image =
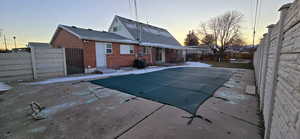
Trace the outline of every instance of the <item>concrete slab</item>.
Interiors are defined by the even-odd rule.
[[[201,107],[198,113],[212,121],[212,123],[208,123],[208,122],[197,118],[193,120],[192,124],[187,125],[188,119],[181,117],[183,116],[187,116],[188,114],[180,110],[173,107],[165,106],[161,110],[157,112],[130,131],[119,138],[122,139],[141,139],[139,138],[148,139],[181,139],[185,138],[192,139],[197,139],[201,138],[208,139],[258,139],[260,138],[257,127],[239,120],[227,115],[221,114],[217,112],[204,107]]]
[[[101,87],[88,83],[80,83],[76,84],[68,83],[61,84],[29,87],[30,89],[24,87],[18,88],[9,93],[0,96],[4,100],[0,102],[1,107],[0,114],[0,137],[11,138],[93,138],[112,138],[136,123],[136,121],[140,120],[163,104],[153,102],[138,98],[139,99],[132,99],[136,97],[116,91],[108,89],[99,89]],[[29,105],[33,100],[38,102],[47,108],[41,111],[47,115],[46,119],[38,121],[33,120],[30,115],[31,111]],[[21,93],[20,90],[26,91]]]
[[[237,73],[230,79],[233,81],[237,81],[234,86],[229,88],[225,87],[218,89],[215,93],[215,97],[211,98],[200,107],[197,113],[198,114],[212,122],[211,123],[205,120],[197,118],[193,120],[192,124],[188,125],[189,119],[183,118],[183,116],[188,116],[189,114],[173,107],[169,106],[165,106],[161,109],[119,138],[124,139],[140,138],[149,139],[180,139],[185,138],[194,139],[203,138],[222,139],[226,138],[231,139],[261,139],[260,133],[259,118],[256,114],[257,106],[257,97],[248,95],[244,92],[245,88],[241,88],[239,87],[245,84],[245,80],[236,79]],[[247,71],[239,71],[238,73],[242,72],[247,74]]]
[[[181,117],[190,115],[182,110],[169,106],[139,98],[117,91],[105,88],[86,82],[76,82],[60,83],[44,85],[30,86],[22,84],[18,84],[12,85],[13,88],[6,93],[0,95],[0,138],[29,138],[38,139],[42,138],[51,139],[76,138],[99,138],[103,139],[116,138],[131,138],[129,139],[142,138],[148,139],[155,138],[222,138],[234,139],[247,138],[256,139],[260,138],[259,133],[261,130],[258,126],[258,116],[256,115],[257,105],[257,97],[245,93],[246,85],[254,85],[253,72],[249,70],[245,70],[231,69],[235,72],[227,86],[222,87],[215,92],[215,97],[211,98],[202,105],[197,113],[211,121],[211,123],[202,119],[195,118],[192,123],[188,126],[189,119]],[[34,100],[47,108],[42,111],[48,117],[43,120],[36,121],[31,118],[31,111],[29,104]]]

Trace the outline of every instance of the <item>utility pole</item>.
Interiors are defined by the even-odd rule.
[[[16,36],[13,36],[14,41],[15,49],[17,48],[16,43]]]
[[[2,30],[4,30],[0,28],[0,39],[2,36]],[[0,48],[1,50],[1,46]]]
[[[8,51],[6,40],[5,34],[3,35],[4,39],[5,50]]]
[[[253,32],[253,39],[252,41],[253,45],[253,49],[255,45],[256,30],[257,20],[258,10],[260,2],[260,0],[256,0],[255,15],[254,19]]]
[[[138,21],[138,17],[137,4],[136,0],[133,0],[134,4],[133,2],[134,5],[134,9],[136,21],[137,32],[137,36],[135,37],[137,37],[137,41],[140,42],[140,27]]]

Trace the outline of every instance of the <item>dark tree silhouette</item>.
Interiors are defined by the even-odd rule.
[[[186,38],[184,42],[185,46],[195,46],[199,45],[199,39],[196,35],[193,30],[192,31],[188,31],[190,32],[188,33]]]

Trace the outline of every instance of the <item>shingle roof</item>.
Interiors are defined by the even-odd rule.
[[[133,40],[130,39],[119,35],[114,33],[102,31],[99,31],[90,29],[86,29],[73,26],[59,25],[59,27],[64,29],[75,35],[81,39],[92,40],[101,41],[112,42],[129,43],[137,43],[137,41]]]
[[[155,44],[160,45],[161,43],[161,47],[165,46],[174,47],[175,49],[180,48],[182,47],[180,43],[165,29],[157,27],[139,22],[122,17],[118,16],[115,17],[119,19],[119,20],[126,28],[131,35],[137,40],[139,39],[137,38],[141,38],[140,40],[141,44]],[[142,37],[139,37],[138,29],[137,24],[141,29],[139,29]]]
[[[49,48],[52,46],[48,43],[34,42],[28,42],[28,45],[31,49],[31,47],[38,48]]]

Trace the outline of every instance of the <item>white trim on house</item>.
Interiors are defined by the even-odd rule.
[[[166,49],[164,48],[162,48],[162,62],[165,63],[166,61],[166,55],[165,57],[166,51],[165,53]]]
[[[107,65],[107,59],[106,61],[107,56],[106,58],[107,52],[106,53],[107,46],[106,48],[107,43],[104,43],[96,42],[95,46],[96,62],[96,67],[106,67]]]
[[[127,45],[121,44],[120,47],[120,52],[121,56],[123,54],[134,54],[134,45]]]
[[[180,49],[181,50],[186,49],[186,48],[182,46],[168,45],[157,43],[145,43],[143,42],[138,44],[141,46],[149,46],[161,48],[176,49]]]
[[[126,37],[130,39],[134,40],[134,38],[129,32],[125,26],[119,19],[119,18],[116,17],[118,16],[115,16],[112,23],[111,24],[109,28],[108,32],[116,33],[117,34],[121,36]],[[113,29],[113,28],[115,24],[118,24],[118,26],[121,26],[122,30],[120,31],[114,32]]]
[[[123,40],[109,39],[100,39],[102,40],[98,39],[95,39],[87,37],[83,37],[80,39],[89,40],[93,40],[102,42],[117,43],[133,44],[138,44],[138,42],[137,41],[129,40]]]
[[[112,43],[103,43],[105,47],[105,54],[112,54],[113,54],[113,50]],[[107,50],[111,50],[111,52],[109,53],[107,51]],[[110,48],[108,48],[108,45],[110,45]]]

